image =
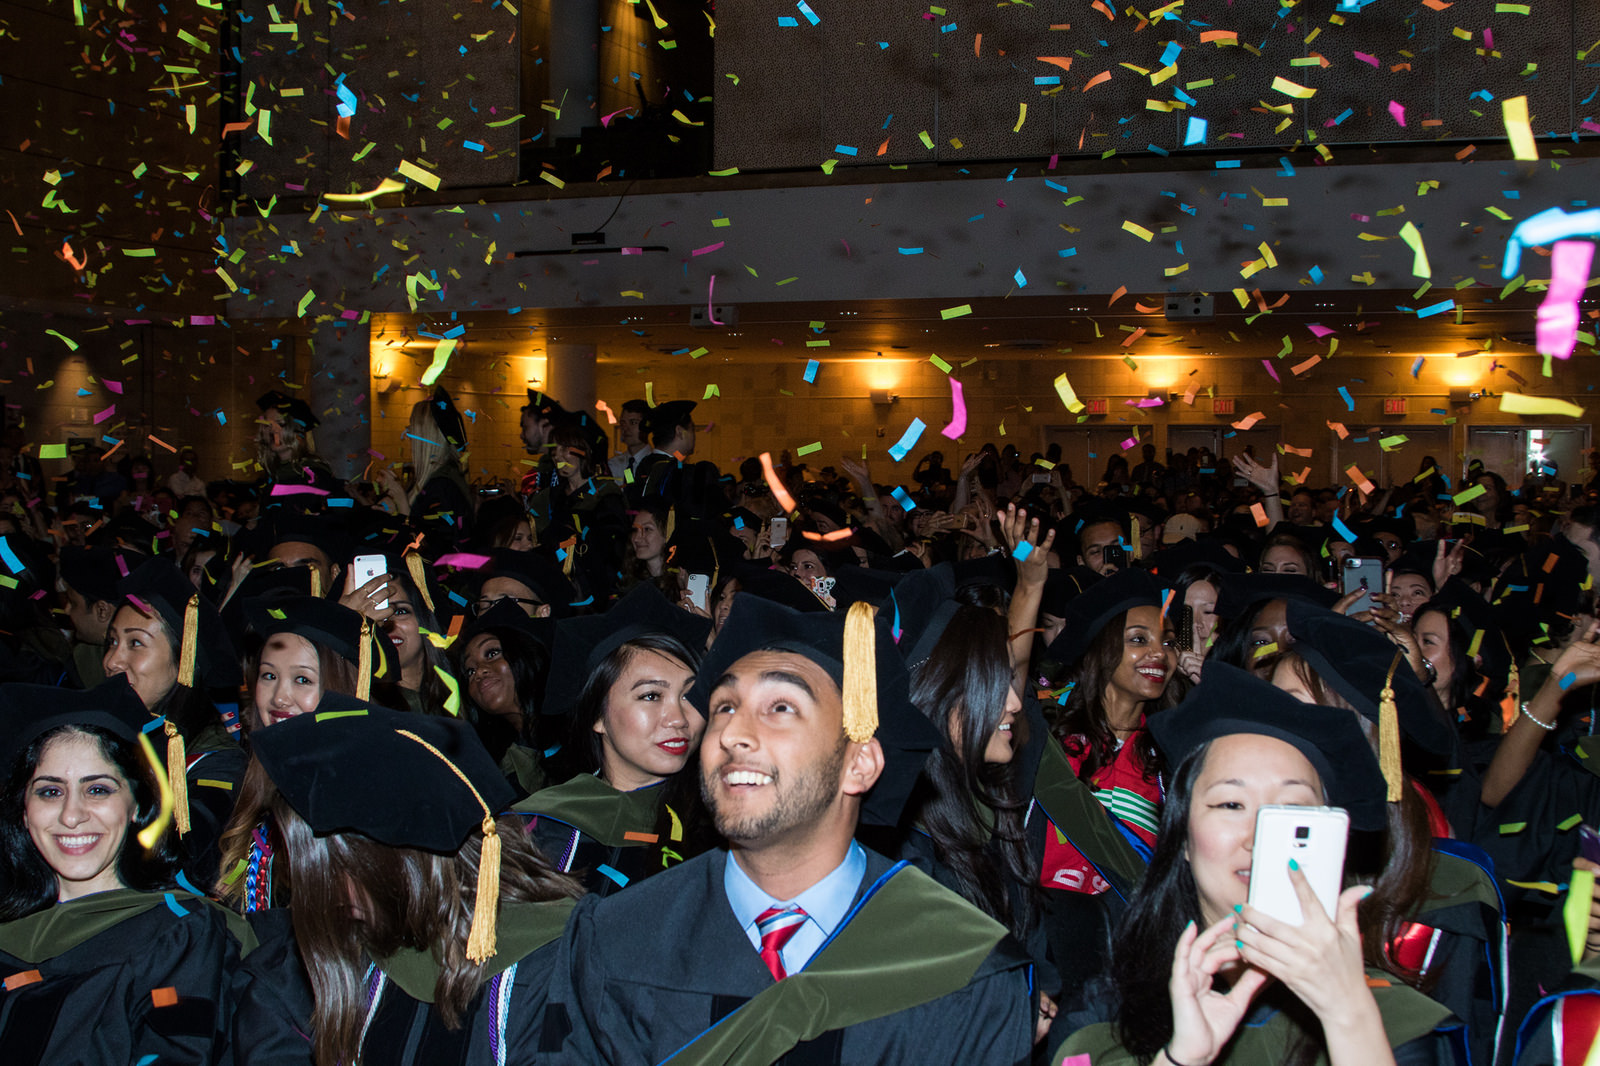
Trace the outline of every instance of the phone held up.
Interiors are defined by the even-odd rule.
[[[1300,901],[1289,875],[1289,860],[1294,860],[1330,919],[1334,918],[1341,889],[1349,823],[1347,812],[1341,808],[1280,805],[1264,805],[1257,810],[1248,895],[1250,907],[1294,926],[1305,922]]]

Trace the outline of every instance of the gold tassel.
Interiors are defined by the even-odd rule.
[[[845,733],[852,742],[864,743],[874,737],[878,724],[876,673],[875,607],[859,600],[850,606],[846,619],[844,636],[843,715]]]
[[[1400,802],[1404,785],[1404,777],[1401,765],[1399,719],[1393,684],[1394,671],[1403,660],[1403,653],[1397,652],[1391,665],[1380,697],[1378,730],[1379,734],[1379,754],[1380,768],[1386,783],[1386,802]]]
[[[196,661],[198,656],[199,616],[199,595],[191,596],[185,608],[179,655],[177,685],[193,688],[195,684]]]
[[[310,568],[310,595],[314,598],[322,599],[323,595],[321,572],[314,565]]]
[[[1520,672],[1516,660],[1512,656],[1510,663],[1506,693],[1501,702],[1502,716],[1502,733],[1508,732],[1517,719],[1520,703]]]
[[[176,824],[180,838],[190,830],[190,821],[186,779],[187,760],[185,740],[170,720],[165,720],[164,731],[167,738],[166,757],[166,767]]]
[[[360,645],[358,659],[358,671],[356,681],[356,698],[364,702],[369,701],[370,697],[372,664],[372,625],[370,619],[363,617],[360,632]]]
[[[497,952],[496,938],[501,860],[501,842],[493,816],[486,814],[482,824],[484,838],[482,843],[473,914],[466,947],[466,957],[474,963],[483,964]]]
[[[493,813],[476,788],[458,766],[431,743],[409,730],[397,730],[398,734],[422,746],[447,766],[468,789],[484,812],[481,828],[484,838],[481,849],[477,884],[474,898],[473,915],[467,939],[466,956],[472,962],[482,964],[498,952],[496,934],[500,890],[501,844]]]
[[[424,603],[430,612],[436,612],[436,608],[432,600],[427,581],[424,561],[420,554],[414,552],[406,556],[406,563],[408,571]]]

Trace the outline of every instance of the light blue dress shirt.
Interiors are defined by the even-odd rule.
[[[724,890],[734,915],[744,929],[753,948],[759,951],[761,942],[756,919],[770,907],[800,906],[808,918],[780,951],[786,973],[793,974],[802,969],[844,920],[850,909],[866,872],[866,856],[861,846],[853,840],[846,857],[832,872],[792,900],[780,901],[770,896],[753,881],[730,852],[725,863]]]

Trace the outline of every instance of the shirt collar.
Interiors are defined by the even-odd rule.
[[[796,905],[806,912],[808,919],[815,922],[825,936],[831,936],[849,912],[866,871],[866,855],[859,843],[852,841],[846,857],[833,871],[792,900],[784,901],[773,898],[757,885],[742,868],[731,852],[727,855],[723,888],[740,927],[747,929],[755,924],[758,916],[770,907]]]

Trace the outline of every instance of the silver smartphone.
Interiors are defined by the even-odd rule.
[[[375,578],[389,573],[385,557],[380,555],[359,555],[352,560],[353,588],[360,588]],[[380,611],[388,609],[389,603],[386,596],[381,602],[375,604],[375,609]]]
[[[1344,808],[1279,805],[1265,805],[1257,810],[1248,895],[1249,906],[1292,925],[1303,925],[1304,917],[1298,896],[1289,877],[1289,862],[1292,858],[1304,874],[1312,890],[1332,921],[1335,915],[1342,884],[1349,820]]]

